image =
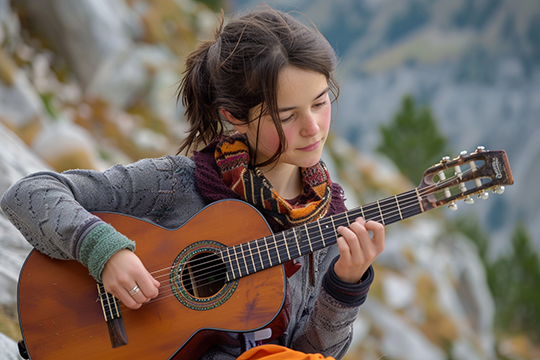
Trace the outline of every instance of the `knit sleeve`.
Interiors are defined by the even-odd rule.
[[[0,202],[1,207],[7,217],[36,249],[52,257],[63,259],[76,259],[99,270],[108,258],[103,256],[121,248],[129,248],[133,246],[128,240],[103,229],[104,222],[91,213],[97,211],[110,211],[143,218],[167,227],[178,227],[204,206],[196,188],[194,180],[194,164],[190,159],[182,157],[165,157],[157,159],[145,159],[129,165],[116,165],[103,172],[88,170],[73,170],[62,173],[50,172],[40,172],[32,174],[18,181],[5,192]],[[111,245],[105,252],[100,251]]]
[[[362,305],[365,301],[368,292],[374,278],[374,273],[372,265],[369,267],[359,283],[355,284],[349,283],[342,280],[335,274],[334,265],[339,257],[336,257],[331,264],[323,278],[322,284],[325,291],[332,297],[346,306],[356,307]]]

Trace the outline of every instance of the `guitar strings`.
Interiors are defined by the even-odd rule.
[[[144,304],[154,303],[153,302],[166,299],[167,298],[175,296],[171,287],[170,287],[164,291],[160,291],[160,295]],[[162,277],[168,277],[170,268],[164,268],[164,269],[153,271],[152,274],[157,274],[161,272],[167,272],[164,274],[156,277],[158,280]],[[275,244],[274,249],[276,249],[285,244],[281,243],[286,239],[280,239],[273,244]],[[124,304],[120,303],[119,307],[125,311],[133,310],[128,308]],[[209,275],[208,270],[212,267],[204,268],[196,272],[206,271],[205,275],[207,276]],[[221,278],[211,282],[207,283],[207,285],[211,283],[219,281],[223,282],[225,279],[225,277],[221,277]],[[215,270],[210,274],[215,274]],[[105,309],[109,307],[105,304]],[[179,277],[182,275],[178,274],[177,276]],[[222,274],[221,272],[218,273]],[[220,270],[222,269],[217,269]]]
[[[213,259],[202,263],[198,263],[195,267],[201,269],[191,271],[191,275],[195,277],[197,273],[204,272],[207,276],[216,274],[206,272],[213,267],[221,267],[224,265],[222,263],[211,266],[207,266],[208,264],[217,262]],[[278,252],[280,247],[286,246],[285,242],[285,238],[273,241],[269,245],[266,241],[264,248],[261,252],[268,251],[272,251],[276,250],[276,254]],[[259,246],[257,244],[258,251],[255,249],[249,248],[250,254],[247,255],[253,257],[261,259],[260,253],[261,251]],[[322,242],[322,236],[320,237],[316,237],[310,238],[312,244],[316,245],[320,242]],[[160,275],[160,277],[167,276],[170,268],[163,269],[152,272],[153,275],[165,271],[168,272],[164,275]],[[402,203],[402,212],[407,211],[407,203]],[[407,196],[413,198],[415,205],[417,196],[411,194]],[[314,228],[318,224],[308,224],[308,227]],[[272,261],[272,264],[278,265],[279,259],[276,261]],[[230,260],[230,256],[224,256],[224,258]],[[270,257],[269,260],[276,260],[275,257]],[[211,254],[206,257],[216,256],[215,254]],[[262,238],[253,241],[263,240],[267,238]],[[245,258],[246,254],[239,256]],[[372,218],[371,220],[375,219],[376,222],[378,220],[376,218]],[[275,238],[275,235],[270,235],[270,236]],[[255,257],[254,255],[253,251],[255,251]],[[200,259],[199,260],[204,259],[204,257]]]
[[[405,201],[396,203],[402,205],[395,211],[387,213],[386,216],[396,215],[398,211],[402,213],[410,209],[414,206],[418,206],[418,198],[423,199],[432,194],[440,194],[446,189],[446,185],[452,182],[454,178],[449,178],[437,183],[416,191],[412,190],[406,193],[395,196],[396,201],[405,199]],[[222,274],[224,264],[222,263],[208,267],[201,267],[206,264],[211,263],[215,263],[215,254],[213,253],[205,257],[213,256],[214,260],[204,263],[200,263],[196,265],[202,269],[192,271],[192,283],[199,281],[201,278],[206,279],[217,273]],[[367,213],[370,206],[375,207],[375,202],[364,206],[356,208],[341,214],[338,214],[334,217],[325,218],[320,220],[325,220],[329,222],[335,222],[334,220],[342,221],[344,219],[338,219],[344,217],[349,218],[348,213],[352,214],[354,212],[362,211],[366,208]],[[266,251],[275,250],[279,255],[279,247],[286,246],[286,238],[275,240],[275,234],[273,234],[274,240],[273,247],[269,247],[267,242],[265,241],[267,248],[261,251]],[[174,296],[173,290],[169,287],[169,290],[161,291],[159,296],[149,301],[148,303],[154,302],[165,298]],[[151,274],[156,274],[155,278],[157,279],[170,276],[170,267],[151,272]],[[225,282],[227,277],[222,277],[205,283],[206,286],[216,282]],[[320,238],[314,237],[315,241],[311,241],[312,245],[318,242],[324,242],[322,235]],[[365,220],[379,221],[382,220],[382,216],[370,218]],[[314,228],[318,223],[310,223],[305,225]],[[248,247],[252,258],[253,260],[253,253],[251,247]],[[203,277],[199,277],[201,272],[204,272]],[[267,237],[255,240],[256,241],[268,238]],[[260,251],[254,255],[259,255],[260,261]],[[382,201],[391,199],[392,197],[382,200]],[[438,190],[433,193],[432,189]],[[163,272],[165,273],[161,275],[156,275]],[[466,170],[464,174],[471,171]],[[244,260],[245,263],[245,254],[243,254]],[[231,261],[230,256],[227,261]],[[278,266],[278,261],[274,264]],[[199,274],[196,278],[195,273]],[[179,273],[177,276],[182,277]],[[337,231],[335,236],[338,236]],[[205,259],[203,257],[199,260]],[[122,304],[121,307],[126,306]],[[181,266],[186,264],[182,263]]]
[[[246,270],[249,272],[248,266],[245,261],[246,256],[252,258],[252,263],[256,264],[252,267],[256,270],[256,265],[260,265],[262,260],[261,254],[261,250],[259,247],[259,240],[265,240],[265,245],[262,250],[262,252],[267,251],[267,252],[276,250],[275,251],[279,258],[279,248],[284,246],[287,247],[286,239],[284,236],[282,239],[276,240],[276,233],[270,236],[274,238],[274,240],[269,246],[266,240],[268,237],[263,238],[254,240],[247,243],[234,246],[229,248],[240,246],[240,254],[235,251],[233,260],[233,255],[225,255],[221,258],[230,262],[235,260],[240,261],[239,259],[243,258]],[[418,205],[417,201],[418,197],[416,193],[413,189],[405,195],[408,199],[408,202],[402,200],[398,203],[402,205],[400,207],[399,205],[397,210],[389,212],[385,214],[387,218],[397,215],[399,213],[401,218],[403,218],[402,214],[405,213],[407,216],[407,211],[413,207]],[[352,214],[356,212],[358,216],[369,212],[374,210],[379,212],[379,216],[374,217],[370,218],[365,216],[366,220],[372,220],[377,221],[381,220],[383,216],[375,207],[375,203],[373,204],[369,204],[363,207],[360,207],[356,209],[353,209],[343,214],[338,214],[338,216],[331,219],[327,218],[321,219],[320,223],[326,219],[326,222],[335,222],[332,220],[343,221],[339,217],[341,216],[342,218],[346,217],[348,220],[349,216],[348,217],[347,213]],[[215,262],[215,260],[212,260],[205,263],[199,263],[195,266],[201,268],[200,270],[192,270],[191,275],[195,277],[196,273],[205,272],[212,267],[206,266],[209,264]],[[317,242],[324,242],[322,235],[319,239],[318,237],[309,238],[311,245],[318,245]],[[268,256],[269,261],[271,262],[270,266],[277,265],[284,262],[279,259],[275,262],[271,260],[276,260],[275,257]],[[312,223],[307,225],[307,227],[312,229],[321,226],[317,223]],[[255,243],[255,249],[248,245],[245,253],[242,245],[248,244],[251,243]],[[423,190],[421,195],[425,195],[428,191]],[[368,207],[371,206],[371,209],[366,209],[364,213],[364,209]],[[207,256],[210,257],[215,255],[213,253]],[[303,255],[299,250],[299,256]],[[216,266],[222,266],[222,264],[217,264]],[[347,220],[348,225],[351,222]],[[288,256],[287,260],[292,257]],[[412,201],[413,205],[409,205]],[[255,258],[259,258],[256,262]],[[432,188],[438,185],[433,185]],[[396,195],[396,201],[398,198]],[[282,233],[278,233],[279,236]],[[299,247],[298,243],[296,247]],[[402,198],[405,196],[401,196]],[[357,216],[353,216],[356,218]],[[238,272],[240,273],[240,269]],[[212,275],[215,273],[211,273]]]

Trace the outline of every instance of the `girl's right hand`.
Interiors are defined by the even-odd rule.
[[[105,290],[119,299],[128,307],[132,309],[137,309],[150,300],[158,296],[160,284],[147,270],[137,255],[127,249],[123,249],[114,254],[106,263],[102,273],[102,279]],[[130,293],[137,285],[140,290],[132,295]]]

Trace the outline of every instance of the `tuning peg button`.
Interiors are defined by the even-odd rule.
[[[468,204],[474,204],[474,199],[469,196],[467,196],[464,201]]]
[[[505,187],[501,185],[502,186],[497,186],[494,190],[495,193],[499,194],[503,194],[505,190]]]
[[[479,198],[483,200],[485,200],[489,198],[489,193],[485,192],[484,192],[480,194],[479,193],[478,198]]]
[[[448,207],[449,209],[454,211],[458,209],[458,206],[453,202],[449,204]]]

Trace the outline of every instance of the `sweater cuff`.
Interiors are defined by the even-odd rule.
[[[359,306],[364,303],[368,292],[374,278],[374,271],[371,264],[362,277],[360,283],[351,283],[341,280],[336,274],[334,270],[334,265],[339,257],[338,255],[332,262],[324,276],[322,283],[324,289],[327,293],[340,302],[348,306]]]
[[[135,242],[134,242],[115,230],[112,225],[104,223],[95,227],[86,236],[81,246],[79,253],[79,261],[88,268],[91,275],[100,283],[102,283],[101,274],[106,263],[117,251],[124,249],[135,250]]]

